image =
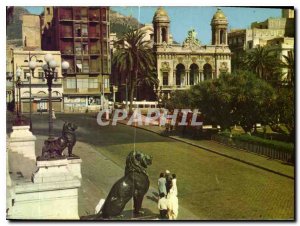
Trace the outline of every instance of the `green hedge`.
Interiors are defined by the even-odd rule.
[[[294,144],[275,140],[270,140],[261,138],[254,135],[251,136],[247,134],[238,134],[240,135],[234,134],[236,135],[232,135],[232,140],[235,141],[242,141],[250,143],[267,147],[277,150],[292,153],[294,152]],[[230,133],[228,132],[223,132],[218,135],[224,136],[229,138],[230,137]]]

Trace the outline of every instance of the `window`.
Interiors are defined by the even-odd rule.
[[[75,42],[75,51],[76,55],[81,55],[82,53],[82,43],[80,42]]]
[[[105,37],[106,37],[107,33],[107,27],[105,26],[100,27],[102,28],[102,36]]]
[[[108,68],[107,65],[107,59],[103,59],[103,66],[102,70],[103,68],[103,73],[107,73]]]
[[[253,47],[253,42],[252,41],[248,41],[248,49],[252,49]]]
[[[98,88],[98,79],[96,78],[91,78],[89,79],[88,88]]]
[[[104,56],[105,55],[107,55],[107,43],[105,42],[103,42],[102,46]]]
[[[82,72],[87,73],[89,72],[89,60],[88,59],[84,59],[83,61],[83,65]]]
[[[168,85],[168,72],[163,72],[163,84],[164,86]]]
[[[50,9],[51,8],[47,7],[47,14],[50,14]]]
[[[78,72],[82,72],[82,61],[80,60],[76,60],[76,71]]]
[[[88,43],[82,43],[82,46],[83,54],[88,54]]]
[[[104,80],[104,87],[105,89],[109,88],[109,80],[110,79],[106,78]]]
[[[81,19],[83,20],[87,20],[87,8],[81,8]]]
[[[82,24],[81,28],[82,34],[83,37],[87,37],[88,35],[88,29],[87,24]]]
[[[24,69],[23,71],[24,79],[27,79],[28,76],[30,76],[30,70],[28,69]]]
[[[38,78],[41,79],[44,77],[44,72],[40,71],[38,73]]]
[[[80,24],[75,24],[75,28],[74,26],[75,32],[75,36],[77,37],[81,37],[81,33],[82,33]]]
[[[75,89],[76,87],[76,79],[74,78],[68,78],[67,81],[67,88],[70,89]]]
[[[102,9],[101,13],[102,15],[102,21],[106,21],[106,9]]]
[[[87,89],[88,87],[88,79],[77,79],[77,88],[82,89]]]

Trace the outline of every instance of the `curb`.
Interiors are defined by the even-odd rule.
[[[188,144],[205,150],[221,156],[225,157],[244,163],[248,165],[253,166],[266,171],[291,179],[296,179],[292,176],[290,176],[280,172],[264,167],[251,162],[240,159],[226,154],[223,154],[221,153],[208,148],[197,144],[173,137],[169,136],[164,136],[165,137],[171,139]],[[129,126],[133,127],[147,131],[162,136],[164,135],[157,132],[144,128],[137,126],[131,125]],[[122,124],[128,126],[126,123],[122,122],[117,122],[120,124]]]

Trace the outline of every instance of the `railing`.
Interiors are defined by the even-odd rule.
[[[266,156],[274,159],[278,159],[287,162],[293,162],[293,153],[291,152],[282,151],[261,145],[248,142],[235,140],[225,137],[218,135],[213,135],[212,134],[211,139],[215,141],[223,144],[228,146],[243,150],[247,150],[247,151],[256,153],[257,154]]]

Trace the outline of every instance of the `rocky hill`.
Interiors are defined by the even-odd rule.
[[[116,33],[118,38],[119,38],[125,33],[129,30],[130,27],[135,28],[136,28],[139,26],[143,26],[143,24],[140,24],[137,19],[131,16],[126,16],[119,13],[115,11],[111,10],[110,11],[110,20],[111,28],[110,28],[112,33]]]

